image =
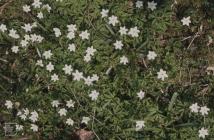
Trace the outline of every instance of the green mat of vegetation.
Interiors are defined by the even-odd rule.
[[[214,0],[208,0],[89,0],[0,0],[0,139],[61,140],[168,140],[197,140],[201,139],[214,140],[214,7]]]

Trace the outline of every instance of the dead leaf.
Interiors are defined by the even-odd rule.
[[[79,129],[81,130],[77,130],[75,133],[79,138],[79,140],[92,140],[94,137],[94,135],[92,131],[85,130],[83,129]]]
[[[214,76],[214,67],[212,66],[208,67],[207,67],[206,71],[208,75],[209,75],[213,74]]]

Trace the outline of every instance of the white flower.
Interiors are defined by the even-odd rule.
[[[3,32],[7,31],[7,28],[5,24],[1,24],[0,27],[0,31]]]
[[[34,112],[31,112],[31,116],[29,118],[32,122],[36,122],[38,119],[38,113],[36,111],[32,111]]]
[[[157,54],[153,51],[149,51],[148,55],[147,56],[148,60],[154,60],[157,56]]]
[[[205,129],[203,126],[199,131],[199,138],[203,138],[204,139],[208,134],[208,129]]]
[[[37,61],[36,65],[42,67],[44,66],[43,61],[41,60],[37,60]]]
[[[84,78],[85,84],[89,86],[93,84],[93,81],[89,75],[87,78]]]
[[[208,111],[210,111],[209,107],[208,109],[207,106],[204,106],[200,108],[200,112],[204,117],[204,115],[208,115]]]
[[[19,111],[17,112],[17,116],[19,116],[23,114],[21,113],[23,112]]]
[[[120,63],[125,65],[129,62],[127,57],[126,56],[122,56],[120,59]]]
[[[102,9],[101,14],[102,19],[103,18],[108,16],[109,10],[107,9]]]
[[[25,5],[21,8],[23,8],[23,11],[27,13],[31,11],[31,9],[29,5]]]
[[[75,24],[69,24],[71,25],[67,25],[68,31],[71,32],[75,32],[77,29]]]
[[[43,19],[44,17],[42,12],[38,12],[40,13],[37,13],[37,17],[40,19]]]
[[[60,103],[59,102],[58,100],[53,100],[51,104],[52,104],[52,107],[58,107]]]
[[[53,28],[53,30],[55,34],[56,38],[57,37],[61,36],[61,32],[59,28]]]
[[[13,53],[17,53],[19,51],[19,47],[17,46],[13,46],[11,49]]]
[[[191,112],[198,113],[200,106],[199,108],[198,103],[195,103],[193,104],[189,107],[191,111]]]
[[[16,128],[16,130],[19,131],[23,130],[23,125],[18,125],[17,123]]]
[[[83,117],[82,121],[80,122],[83,123],[88,124],[88,121],[90,121],[90,118],[88,117]]]
[[[31,111],[31,115],[37,117],[38,119],[38,113],[35,111],[33,111],[32,113]]]
[[[165,73],[167,72],[162,69],[159,69],[161,70],[157,73],[158,75],[158,79],[162,79],[160,80],[165,81],[163,80],[169,76]]]
[[[71,73],[73,70],[71,66],[72,65],[68,65],[66,63],[63,69],[63,70],[65,73],[66,74],[71,75]]]
[[[21,38],[20,37],[18,33],[17,35],[17,31],[13,29],[12,28],[9,32],[9,36],[15,39]]]
[[[186,17],[184,17],[181,21],[183,25],[189,26],[190,22],[191,24],[190,16]]]
[[[31,41],[34,42],[42,42],[42,41],[44,38],[39,35],[33,34],[29,35],[31,36]]]
[[[31,124],[31,128],[29,128],[35,132],[39,131],[38,130],[38,126],[34,124]]]
[[[43,54],[43,55],[45,58],[46,59],[50,59],[52,55],[51,50],[47,50],[49,51],[45,51]]]
[[[152,2],[148,2],[148,8],[152,10],[152,11],[156,9],[157,3],[156,4],[153,0]]]
[[[73,107],[74,107],[75,102],[72,100],[68,100],[70,101],[66,101],[66,105],[68,108]]]
[[[136,7],[139,8],[141,8],[143,6],[143,2],[138,0],[136,3]]]
[[[83,31],[78,35],[80,36],[82,40],[89,39],[90,34],[89,34],[87,30]]]
[[[81,81],[79,80],[83,79],[83,73],[78,71],[79,70],[74,70],[76,71],[72,73],[73,77],[73,80]]]
[[[43,4],[39,1],[41,0],[34,0],[34,2],[32,4],[33,7],[36,8],[41,8],[39,7]]]
[[[66,121],[67,126],[68,125],[73,126],[74,122],[71,118],[68,118]]]
[[[40,44],[44,38],[42,36],[38,35],[37,38],[37,40]]]
[[[13,104],[10,100],[6,100],[5,107],[6,105],[7,109],[12,109]]]
[[[92,93],[88,95],[90,96],[88,97],[91,97],[91,100],[95,101],[95,99],[96,101],[99,95],[99,92],[95,91],[97,90],[94,90],[90,92]]]
[[[22,120],[26,120],[27,116],[25,114],[21,114],[23,115],[20,115],[20,117]]]
[[[97,50],[93,48],[93,46],[89,47],[88,47],[86,51],[87,55],[89,55],[93,56],[96,51]]]
[[[30,41],[31,39],[30,35],[26,35],[28,34],[24,35],[24,39],[27,41]]]
[[[31,32],[31,31],[33,27],[32,25],[28,23],[29,24],[23,24],[25,25],[21,27],[26,31],[24,32]]]
[[[29,36],[31,37],[31,41],[34,42],[39,42],[39,41],[41,37],[40,35],[32,34]]]
[[[52,8],[48,5],[50,4],[45,4],[45,6],[44,4],[42,8],[48,10],[46,11],[50,12]]]
[[[36,42],[37,40],[37,35],[35,34],[30,34],[30,38],[32,42]]]
[[[136,121],[136,131],[138,131],[144,127],[145,127],[145,121]]]
[[[71,45],[70,43],[68,48],[70,52],[75,52],[76,48],[76,46],[72,43]]]
[[[61,109],[57,112],[61,115],[59,116],[66,116],[67,110],[64,108]]]
[[[113,15],[114,16],[112,16],[108,18],[109,20],[109,22],[108,23],[113,25],[114,27],[118,22],[119,24],[118,18],[117,17]]]
[[[91,81],[98,81],[99,79],[98,75],[97,74],[93,74],[91,79],[93,80]]]
[[[120,31],[119,29],[120,35],[126,35],[128,31],[128,29],[124,26],[125,27],[120,27]]]
[[[130,28],[130,29],[128,33],[130,36],[134,37],[138,37],[140,32],[137,27],[133,27],[135,28]]]
[[[21,40],[20,44],[21,44],[22,47],[27,47],[27,46],[29,42],[26,40]]]
[[[74,32],[70,32],[67,34],[67,38],[71,40],[71,39],[75,38],[75,33]]]
[[[123,46],[122,41],[118,41],[118,40],[113,44],[115,47],[115,49],[117,49],[121,50]]]
[[[33,122],[36,122],[38,119],[38,117],[32,115],[28,118]]]
[[[25,115],[28,115],[29,113],[29,112],[28,108],[27,108],[23,110]]]
[[[144,93],[141,89],[141,91],[137,93],[137,96],[141,99],[143,99],[145,95],[145,91]]]
[[[37,22],[33,22],[32,27],[37,27]]]
[[[54,67],[50,61],[48,65],[46,65],[46,70],[48,70],[50,72],[54,70]]]
[[[58,75],[54,73],[55,74],[51,75],[51,80],[54,82],[58,81],[59,79]]]
[[[84,56],[84,60],[85,62],[89,62],[91,60],[91,56],[87,54]]]

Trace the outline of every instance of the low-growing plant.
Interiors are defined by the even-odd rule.
[[[214,76],[213,37],[214,21],[213,17],[214,5],[212,0],[171,0],[155,1],[145,0],[139,1],[127,0],[28,0],[1,0],[0,5],[0,90],[1,95],[0,106],[0,118],[1,124],[0,139],[10,138],[47,139],[61,140],[66,139],[79,139],[84,140],[91,139],[106,140],[181,140],[214,139],[214,117],[213,107],[214,97],[213,91]],[[15,123],[16,136],[5,135],[7,130],[4,125],[8,123]]]

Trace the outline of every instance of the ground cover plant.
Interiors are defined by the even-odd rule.
[[[0,139],[18,139],[83,140],[95,139],[100,140],[197,140],[201,139],[214,140],[214,134],[214,47],[213,43],[214,33],[214,0],[141,0],[20,0],[0,0],[0,127]],[[6,135],[6,123],[14,123],[14,135]]]

